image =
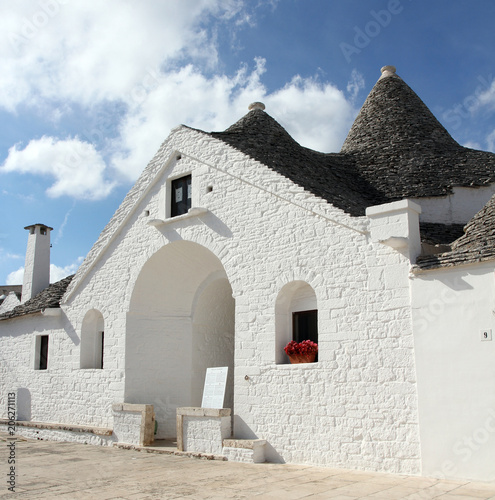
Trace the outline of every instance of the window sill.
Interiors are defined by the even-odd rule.
[[[318,367],[318,363],[316,360],[315,362],[309,363],[301,363],[289,364],[291,363],[277,364],[275,365],[276,369],[288,370],[301,369],[309,369]]]
[[[147,222],[148,225],[155,227],[157,227],[184,220],[192,217],[196,217],[204,214],[208,212],[208,209],[200,207],[191,207],[187,213],[178,216],[172,217],[165,219],[152,219]]]

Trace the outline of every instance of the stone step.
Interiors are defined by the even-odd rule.
[[[265,450],[266,440],[260,439],[224,439],[223,444],[222,453],[228,461],[232,461],[254,463],[262,463],[266,461]]]

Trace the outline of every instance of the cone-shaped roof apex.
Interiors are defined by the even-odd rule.
[[[396,73],[394,66],[386,66],[381,69],[382,74],[368,96],[355,121],[342,147],[341,152],[346,153],[367,153],[377,150],[387,150],[391,148],[402,153],[418,153],[418,148],[430,152],[452,150],[460,147],[417,95]]]
[[[263,103],[253,103],[248,113],[226,130],[209,134],[273,169],[314,194],[353,215],[364,215],[366,207],[405,198],[418,198],[448,195],[454,186],[484,186],[495,182],[495,154],[462,147],[454,140],[417,95],[396,73],[395,66],[383,66],[380,78],[369,94],[349,133],[340,153],[322,153],[300,146],[279,123],[265,112]]]

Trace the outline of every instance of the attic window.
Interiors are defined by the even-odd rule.
[[[173,180],[171,184],[171,193],[172,197],[171,206],[171,217],[179,216],[188,212],[191,207],[192,193],[192,188],[191,184],[192,176],[188,175],[183,177]]]

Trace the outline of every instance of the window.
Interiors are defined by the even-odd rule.
[[[308,311],[303,311],[293,312],[293,339],[297,342],[301,342],[304,340],[310,340],[318,344],[317,314],[317,310],[310,310]]]
[[[104,332],[102,331],[97,334],[99,345],[100,343],[98,351],[99,355],[99,356],[97,360],[97,368],[103,369],[104,349]]]
[[[318,308],[316,295],[314,289],[307,283],[303,281],[293,281],[283,286],[276,300],[275,307],[275,362],[278,364],[289,364],[289,360],[283,349],[289,341],[293,340],[297,342],[308,340],[318,343]]]
[[[38,370],[47,370],[48,354],[48,335],[40,335],[42,336],[37,336],[36,341],[36,363],[35,368]]]
[[[186,214],[191,207],[192,190],[191,185],[192,175],[186,176],[173,180],[171,184],[172,197],[171,210],[171,216],[174,217],[179,215]]]
[[[80,365],[81,369],[103,369],[104,363],[104,323],[102,314],[98,311],[93,309],[86,314],[83,321],[81,332],[81,340]]]

